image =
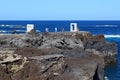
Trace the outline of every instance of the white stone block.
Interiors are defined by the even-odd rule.
[[[70,26],[70,31],[73,32],[77,32],[77,23],[71,23]]]
[[[27,24],[27,31],[25,32],[30,32],[33,28],[34,30],[34,24]]]

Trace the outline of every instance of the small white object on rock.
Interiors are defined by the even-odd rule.
[[[53,73],[54,76],[58,76],[60,74],[58,73]]]

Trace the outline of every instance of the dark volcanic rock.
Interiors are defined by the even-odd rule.
[[[40,66],[38,66],[36,61],[32,61],[30,62],[24,66],[24,68],[12,76],[12,80],[42,80],[40,76],[38,75],[40,75],[39,72],[39,68],[38,67]]]
[[[68,73],[67,71],[68,75],[72,75],[71,74],[73,75],[73,79],[71,80],[105,80],[103,79],[104,73],[103,75],[104,71],[103,69],[104,67],[104,60],[100,57],[99,57],[96,55],[94,55],[90,53],[86,53],[86,56],[82,57],[78,58],[80,57],[76,58],[66,58],[66,62],[68,65],[69,71],[68,69]],[[64,76],[63,79],[60,80],[64,80]]]
[[[98,35],[94,36],[89,32],[85,32],[83,31],[75,33],[74,32],[48,33],[41,34],[37,33],[33,30],[29,33],[28,33],[20,35],[0,35],[0,61],[2,61],[1,65],[0,66],[0,79],[5,80],[104,80],[104,70],[105,64],[111,64],[116,63],[117,57],[117,47],[116,43],[114,43],[106,42],[104,36],[102,35]],[[19,56],[20,54],[20,59],[16,59],[17,57],[12,54],[16,54]],[[7,55],[12,55],[14,56],[3,56],[5,55],[9,54]],[[10,61],[11,58],[15,59],[15,60]]]
[[[11,78],[7,72],[7,70],[0,65],[0,80],[11,80]]]
[[[101,54],[105,55],[104,56],[105,62],[107,64],[113,64],[117,62],[117,52],[118,52],[116,43],[105,42],[103,39],[103,41],[99,41],[93,40],[92,41],[88,41],[86,45],[86,48],[84,49],[92,49],[90,50],[94,49],[101,52]]]
[[[31,61],[25,65],[23,69],[22,69],[18,72],[12,76],[12,80],[57,80],[55,79],[56,77],[54,76],[57,76],[63,73],[66,67],[66,65],[63,59],[64,56],[63,55],[59,55],[55,54],[57,55],[49,55],[43,56],[31,57],[30,59],[34,60],[32,61]]]

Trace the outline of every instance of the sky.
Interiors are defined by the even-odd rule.
[[[0,20],[120,20],[120,0],[0,0]]]

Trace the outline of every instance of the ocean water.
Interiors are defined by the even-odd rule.
[[[110,38],[110,37],[105,39],[110,42],[116,42],[118,45],[118,60],[117,64],[108,66],[105,68],[105,75],[108,79],[109,80],[120,80],[120,38],[118,37],[112,37]]]
[[[35,30],[37,30],[37,32],[45,32],[45,28],[48,28],[50,32],[54,32],[56,27],[58,31],[61,32],[62,28],[64,28],[64,31],[70,31],[70,23],[77,23],[78,25],[79,30],[82,31],[90,31],[93,35],[100,34],[104,34],[107,41],[114,42],[116,42],[118,45],[118,63],[114,65],[107,66],[105,69],[105,76],[106,80],[120,80],[120,21],[0,21],[0,33],[3,34],[12,34],[14,31],[19,34],[21,33],[25,33],[26,31],[26,25],[29,24],[34,24],[35,26]]]

